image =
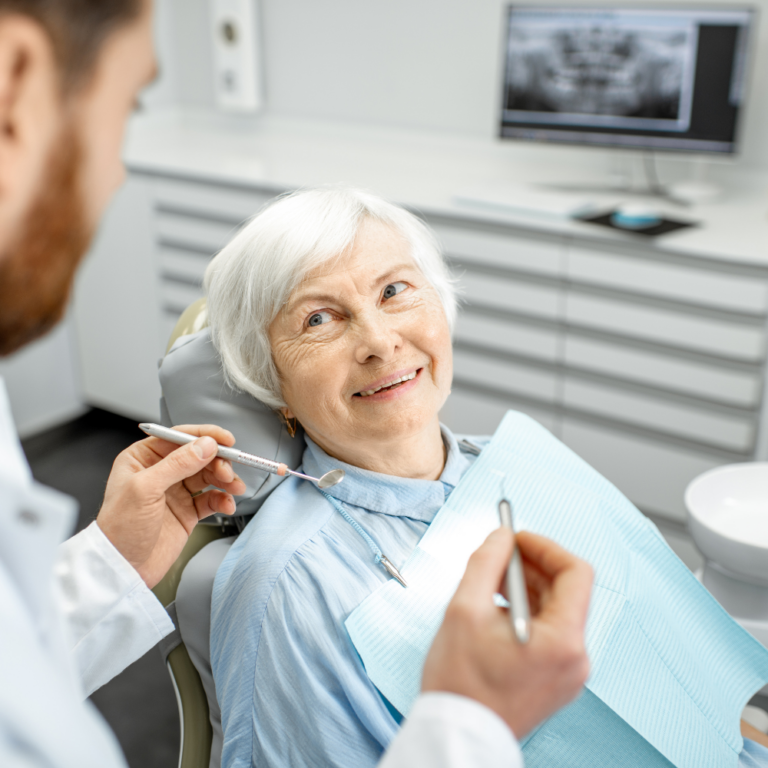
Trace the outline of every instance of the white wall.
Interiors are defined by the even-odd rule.
[[[256,0],[260,5],[268,114],[350,121],[459,133],[495,140],[498,103],[502,20],[507,3],[500,0],[389,0],[385,3],[353,0]],[[163,48],[173,51],[170,67],[177,80],[177,92],[181,102],[203,106],[213,105],[207,0],[158,0],[175,20]],[[738,165],[748,168],[768,166],[768,87],[768,0],[755,0],[752,4],[760,10],[749,108],[746,114],[743,149]],[[727,7],[733,0],[721,0],[720,5]],[[686,0],[674,0],[675,7],[684,4]],[[689,5],[707,5],[704,0]],[[622,0],[617,6],[633,4]]]
[[[11,356],[0,360],[0,375],[4,378],[8,391],[14,420],[21,436],[25,437],[69,420],[82,414],[85,409],[80,387],[78,359],[71,319],[67,319],[48,335]]]

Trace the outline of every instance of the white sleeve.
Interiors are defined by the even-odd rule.
[[[513,733],[502,719],[491,710],[471,699],[454,694],[433,692],[420,695],[403,726],[378,765],[378,768],[504,768],[523,768],[522,754]]]
[[[135,570],[114,547],[94,521],[89,527],[60,545],[54,572],[57,603],[68,632],[73,664],[79,672],[86,697],[103,685],[149,650],[174,629],[173,623],[164,608]]]

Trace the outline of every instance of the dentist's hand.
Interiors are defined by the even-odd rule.
[[[593,577],[590,566],[546,538],[526,532],[517,534],[517,543],[523,557],[532,615],[531,636],[528,645],[520,645],[515,638],[507,611],[494,605],[492,595],[500,590],[513,547],[513,534],[501,528],[493,532],[469,560],[465,574],[446,612],[444,622],[436,637],[425,664],[421,691],[446,691],[472,698],[492,709],[507,723],[519,740],[579,694],[588,675],[589,663],[584,644],[584,633]]]
[[[235,510],[233,495],[245,493],[245,484],[235,475],[230,462],[216,457],[217,443],[231,447],[236,440],[231,433],[219,427],[210,425],[174,426],[178,430],[201,437],[194,442],[181,447],[154,437],[137,442],[118,455],[107,483],[104,501],[97,518],[97,524],[111,542],[138,572],[150,588],[159,582],[177,558],[198,521],[214,513],[232,514]],[[210,484],[224,490],[212,490],[196,495]]]

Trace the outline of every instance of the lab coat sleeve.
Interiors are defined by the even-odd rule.
[[[523,768],[522,754],[513,733],[500,717],[491,710],[475,701],[459,695],[435,692],[423,694],[418,698],[408,718],[378,764],[378,768],[502,768]]]
[[[135,570],[114,547],[94,521],[89,527],[60,545],[54,572],[54,590],[70,644],[73,664],[79,673],[84,692],[88,696],[143,655],[174,629],[173,623],[164,608]]]

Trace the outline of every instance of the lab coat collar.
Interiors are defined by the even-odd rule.
[[[324,491],[336,499],[369,511],[410,518],[429,523],[442,506],[470,464],[469,460],[461,451],[455,437],[447,427],[441,425],[442,437],[447,450],[446,463],[439,480],[433,481],[405,478],[365,470],[340,461],[331,457],[306,435],[307,446],[303,458],[303,472],[318,478],[327,471],[341,467],[347,473],[343,482]]]

